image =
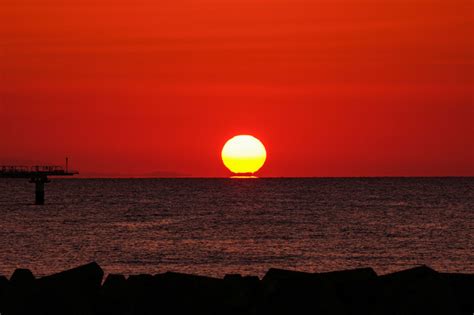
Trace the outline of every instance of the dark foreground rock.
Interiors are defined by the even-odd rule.
[[[29,286],[33,284],[35,280],[35,277],[32,272],[28,269],[16,269],[12,275],[10,279],[10,283],[12,286],[21,287]]]
[[[454,290],[445,279],[437,272],[426,266],[419,267],[386,275],[379,277],[378,286],[378,292],[376,302],[375,314],[430,314],[434,315],[439,314],[461,314],[461,309],[459,304],[456,300]]]
[[[248,314],[333,314],[338,315],[369,314],[421,314],[472,315],[474,311],[474,275],[439,273],[426,266],[422,266],[386,275],[379,276],[370,268],[320,273],[309,273],[271,268],[262,280],[254,276],[226,275],[223,279],[171,272],[154,275],[132,275],[127,278],[122,275],[110,274],[102,284],[103,271],[95,262],[37,280],[29,270],[17,269],[9,279],[0,276],[0,315],[38,314],[42,315],[71,314],[91,315],[206,314],[241,315]]]
[[[31,312],[31,302],[35,295],[35,289],[34,285],[36,280],[32,272],[27,269],[16,269],[12,275],[0,298],[0,310],[1,314],[26,314]]]
[[[366,269],[359,269],[325,273],[307,273],[284,270],[270,269],[263,279],[264,295],[259,313],[266,314],[360,314],[366,313],[370,310],[374,299],[375,291],[374,285],[378,275],[371,269]]]
[[[97,303],[96,314],[128,314],[128,306],[129,304],[127,300],[129,295],[127,292],[127,281],[125,276],[116,274],[110,274],[106,279],[102,287]]]
[[[452,290],[457,304],[462,314],[470,315],[474,315],[474,275],[470,274],[456,274],[444,273],[440,275],[447,283]]]
[[[37,280],[37,295],[38,307],[43,310],[48,314],[88,314],[93,311],[97,301],[98,294],[100,290],[104,273],[97,263],[92,263],[82,266],[56,274],[42,278]]]
[[[0,311],[2,315],[39,314],[63,315],[64,314],[93,314],[97,300],[102,281],[103,273],[102,269],[95,263],[89,264],[39,279],[29,276],[30,271],[18,270],[13,274],[8,287],[2,298],[2,308]]]
[[[0,313],[3,308],[4,302],[4,295],[8,288],[9,284],[9,280],[4,276],[0,276]]]

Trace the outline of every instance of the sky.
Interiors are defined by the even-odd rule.
[[[474,176],[474,2],[470,0],[79,0],[1,0],[0,8],[0,164],[62,164],[66,155],[83,176],[171,176],[224,177],[229,175],[220,158],[221,149],[228,139],[239,134],[251,134],[264,142],[268,155],[267,162],[258,174],[263,177],[298,176]]]

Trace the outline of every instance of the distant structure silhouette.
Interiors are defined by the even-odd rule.
[[[68,158],[66,158],[66,168],[61,166],[49,165],[25,166],[16,166],[12,165],[0,166],[0,178],[29,178],[31,183],[35,183],[35,205],[44,205],[45,199],[44,184],[50,182],[48,176],[72,176],[80,173],[76,171],[69,171]]]

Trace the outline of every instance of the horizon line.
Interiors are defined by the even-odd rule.
[[[474,178],[474,175],[394,175],[396,176],[388,175],[379,175],[375,176],[255,176],[252,178],[242,178],[245,179],[366,179],[397,178]],[[82,177],[81,176],[77,177],[65,178],[60,177],[56,179],[70,180],[93,179],[237,179],[233,176],[173,176],[169,177],[151,176],[106,176],[102,177],[98,176],[86,176]]]

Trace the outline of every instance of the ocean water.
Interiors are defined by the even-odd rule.
[[[0,179],[0,274],[9,276],[18,267],[30,268],[36,275],[45,275],[96,260],[107,273],[135,274],[174,271],[222,277],[229,272],[262,276],[271,267],[317,272],[370,266],[382,274],[425,263],[439,271],[474,273],[474,178],[362,178],[358,179],[57,179],[46,185],[46,206],[33,206],[34,186],[23,179]]]

